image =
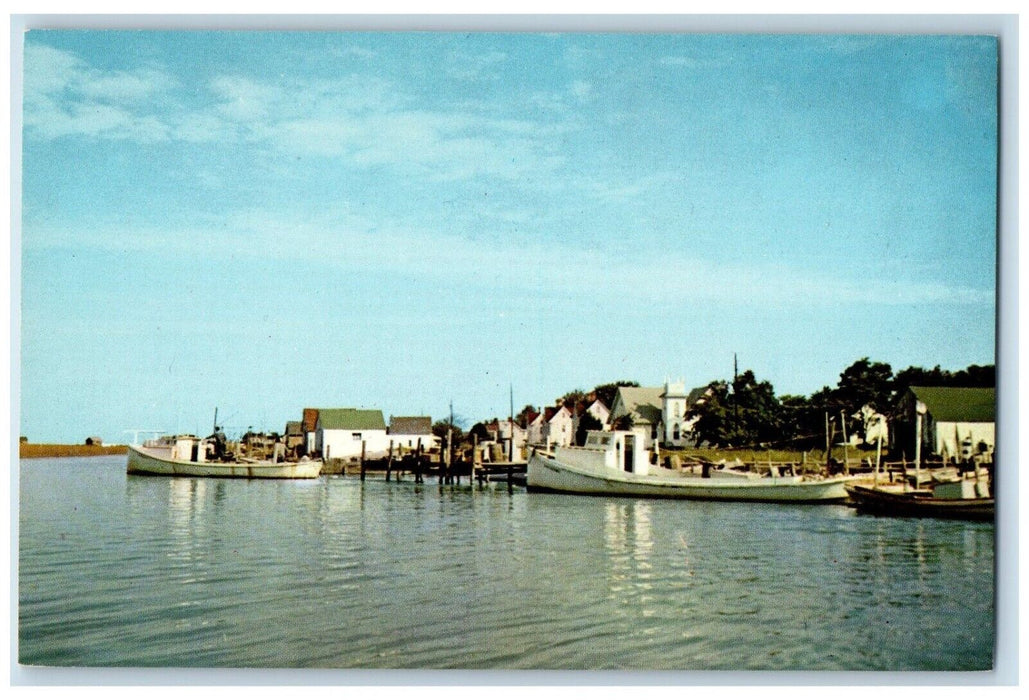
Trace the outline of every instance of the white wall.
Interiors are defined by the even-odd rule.
[[[557,412],[546,425],[544,431],[544,439],[547,444],[551,445],[570,446],[574,440],[573,427],[573,420],[571,414],[566,409],[562,408],[562,410]]]
[[[978,444],[981,440],[988,445],[991,455],[995,445],[995,423],[972,423],[934,422],[935,440],[934,451],[938,454],[942,454],[945,447],[948,457],[960,459],[961,455],[961,442],[971,436],[973,456],[978,450]]]
[[[323,458],[332,459],[360,457],[362,450],[362,440],[365,444],[365,458],[377,458],[384,457],[388,453],[389,439],[385,430],[329,430],[321,429],[319,433],[319,446]]]
[[[435,446],[438,439],[434,436],[430,434],[401,434],[387,434],[385,439],[388,451],[389,442],[392,441],[394,445],[394,451],[397,452],[399,447],[403,447],[405,451],[414,451],[417,447],[420,439],[423,452],[427,451]]]

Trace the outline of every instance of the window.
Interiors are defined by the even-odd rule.
[[[680,438],[680,428],[679,424],[675,424],[674,426],[673,433],[673,440],[678,441]]]
[[[355,441],[361,441],[362,437],[362,433],[358,432],[354,432],[356,433],[352,433],[352,439]]]

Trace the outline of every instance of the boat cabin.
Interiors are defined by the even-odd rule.
[[[175,436],[165,436],[145,441],[143,446],[161,458],[184,461],[199,462],[208,462],[208,453],[213,450],[213,446],[207,441],[192,435],[177,435]]]
[[[555,447],[554,452],[555,459],[569,464],[596,469],[600,467],[643,476],[649,475],[650,457],[650,450],[646,449],[646,434],[644,430],[633,430],[629,431],[588,431],[584,446]]]

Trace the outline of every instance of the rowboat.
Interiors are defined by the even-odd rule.
[[[910,517],[929,517],[993,521],[995,516],[995,501],[986,488],[984,482],[977,480],[961,479],[957,481],[934,485],[932,489],[907,490],[905,485],[892,484],[875,486],[861,485],[848,485],[847,489],[853,506],[860,511],[874,514]]]
[[[299,461],[283,461],[278,453],[270,460],[261,460],[236,457],[229,459],[211,459],[214,445],[211,440],[188,436],[166,436],[128,447],[127,474],[166,476],[236,478],[269,479],[307,479],[319,477],[323,460],[304,457]]]
[[[551,451],[535,450],[527,463],[527,486],[529,490],[580,494],[717,500],[800,503],[828,503],[845,501],[848,496],[845,485],[857,477],[847,476],[824,478],[796,475],[786,476],[765,476],[729,469],[709,469],[701,477],[650,464],[650,451],[643,448],[645,435],[637,431],[589,431],[583,447],[556,447]]]

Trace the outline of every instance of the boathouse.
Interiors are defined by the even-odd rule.
[[[304,408],[302,416],[301,428],[304,438],[304,452],[311,455],[317,451],[317,429],[318,409],[314,408]]]
[[[387,429],[381,410],[346,408],[317,409],[318,416],[316,426],[316,448],[324,459],[339,459],[360,458],[363,450],[366,457],[377,458],[385,456],[388,451]]]
[[[285,447],[289,455],[299,455],[305,444],[305,439],[301,421],[287,421],[285,428],[284,437]]]
[[[432,433],[432,421],[430,416],[391,416],[388,431],[388,441],[394,444],[394,448],[415,451],[420,445],[422,450],[427,451],[436,446],[439,441]]]
[[[992,462],[995,443],[995,388],[939,387],[923,387],[911,386],[898,402],[894,417],[893,442],[895,448],[912,458],[916,434],[915,423],[921,407],[924,411],[924,422],[922,426],[922,453],[940,455],[945,461],[966,462],[975,459]]]

